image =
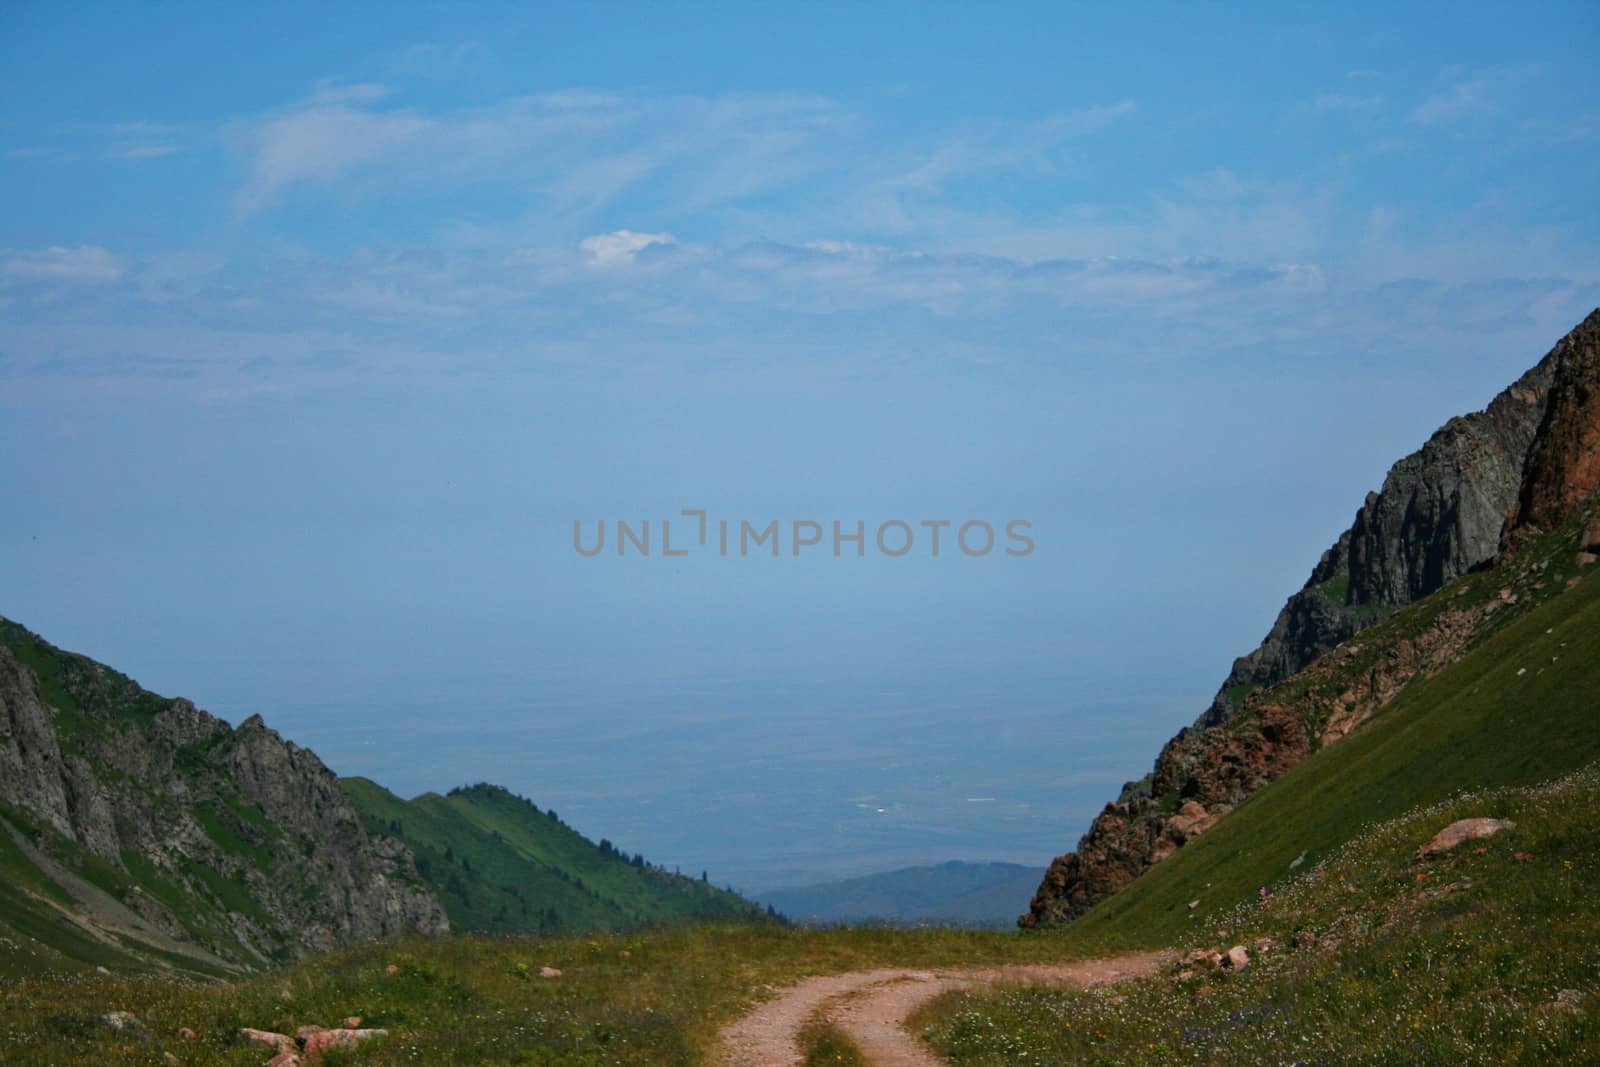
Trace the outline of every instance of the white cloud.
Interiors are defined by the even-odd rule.
[[[83,245],[73,248],[57,246],[35,251],[19,251],[8,254],[0,267],[6,275],[19,279],[96,285],[116,282],[124,276],[125,268],[113,254],[100,246]]]
[[[1486,99],[1487,80],[1479,79],[1456,82],[1445,90],[1427,98],[1410,113],[1411,121],[1421,125],[1439,125],[1458,121],[1471,116],[1493,110],[1491,103]]]
[[[677,244],[676,238],[668,233],[641,233],[624,229],[608,233],[589,237],[580,242],[580,247],[590,258],[591,263],[598,267],[613,267],[632,265],[638,253],[651,246]]]
[[[311,97],[295,108],[236,129],[236,135],[251,158],[251,175],[236,197],[236,205],[247,214],[263,208],[284,189],[298,183],[336,179],[360,165],[379,158],[416,139],[430,128],[430,123],[404,112],[378,112],[357,105],[375,103],[390,93],[381,85],[337,86],[321,82]]]

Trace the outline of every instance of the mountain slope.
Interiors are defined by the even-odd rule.
[[[218,976],[260,969],[341,943],[448,931],[601,930],[706,917],[743,918],[758,914],[755,906],[731,893],[621,856],[606,841],[597,846],[531,804],[489,785],[403,802],[369,781],[340,781],[314,753],[282,738],[253,715],[235,728],[184,700],[160,697],[103,664],[55,647],[16,623],[0,617],[0,976],[100,966],[128,971],[175,971]]]
[[[753,903],[701,880],[676,874],[619,852],[606,840],[597,845],[547,812],[500,787],[480,784],[441,795],[430,792],[407,802],[367,779],[351,778],[341,782],[371,834],[400,839],[416,855],[418,872],[439,895],[455,928],[498,933],[618,929],[702,919],[752,918],[762,914]]]
[[[1505,592],[1512,602],[1490,603],[1480,596],[1452,603],[1435,599],[1424,613],[1401,611],[1447,586],[1464,589],[1458,576],[1499,559],[1516,559],[1551,526],[1564,521],[1568,550],[1598,539],[1572,523],[1574,512],[1600,484],[1600,403],[1600,314],[1598,309],[1481,414],[1452,420],[1418,452],[1394,466],[1381,493],[1368,497],[1351,529],[1325,554],[1304,589],[1292,598],[1261,648],[1238,661],[1212,708],[1166,744],[1151,775],[1129,786],[1096,819],[1076,850],[1053,862],[1021,924],[1044,925],[1075,919],[1201,834],[1264,785],[1295,767],[1317,750],[1354,732],[1414,682],[1446,669],[1527,604],[1532,588]],[[1507,571],[1528,586],[1545,582]],[[1551,542],[1539,562],[1552,567]]]
[[[1255,792],[1210,829],[1072,923],[1075,934],[1123,943],[1169,942],[1190,929],[1254,899],[1259,886],[1270,886],[1319,861],[1367,826],[1463,791],[1530,785],[1600,760],[1600,580],[1593,565],[1570,587],[1576,519],[1534,543],[1528,555],[1465,578],[1406,613],[1422,616],[1442,607],[1433,601],[1503,605],[1499,590],[1512,589],[1517,602],[1488,616],[1493,629],[1457,662],[1409,686],[1361,729],[1339,743],[1322,747],[1290,771]],[[1421,622],[1403,615],[1393,620],[1397,627]]]
[[[939,865],[905,868],[885,873],[764,893],[763,900],[790,919],[808,924],[879,923],[918,925],[992,926],[1010,925],[1019,904],[1027,899],[1039,881],[1039,869],[1011,863],[972,863],[952,861]]]
[[[8,908],[0,921],[41,959],[138,961],[203,970],[255,968],[343,941],[448,929],[443,908],[419,878],[403,846],[369,838],[333,776],[314,754],[285,741],[253,715],[236,729],[181,699],[163,699],[102,664],[56,648],[12,621],[0,619],[0,846],[6,846]]]

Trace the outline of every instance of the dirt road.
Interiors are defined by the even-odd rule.
[[[724,1030],[719,1046],[717,1067],[794,1067],[805,1062],[798,1034],[812,1019],[826,1019],[841,1028],[875,1067],[943,1067],[929,1049],[904,1029],[906,1021],[919,1008],[942,993],[989,984],[1035,984],[1085,986],[1152,974],[1173,957],[1165,953],[1143,953],[1054,965],[1024,965],[975,969],[922,970],[889,968],[809,978],[786,989]]]

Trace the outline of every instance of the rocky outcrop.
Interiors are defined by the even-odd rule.
[[[1600,310],[1595,313],[1559,343],[1553,354],[1557,369],[1535,445],[1531,449],[1515,515],[1509,524],[1509,530],[1550,528],[1565,519],[1600,486]]]
[[[174,938],[196,944],[245,969],[349,940],[390,937],[410,931],[441,933],[449,928],[441,902],[417,874],[409,849],[394,839],[369,836],[337,779],[314,753],[286,741],[254,715],[236,728],[181,699],[160,698],[104,666],[54,648],[9,620],[0,619],[0,799],[12,820],[34,829],[38,847],[70,868],[86,853],[118,873],[120,903]]]
[[[1414,679],[1434,673],[1461,657],[1494,606],[1441,610],[1420,631],[1397,636],[1376,656],[1353,638],[1400,610],[1571,516],[1600,484],[1600,317],[1599,308],[1482,412],[1452,419],[1419,450],[1393,466],[1379,492],[1368,495],[1347,531],[1324,553],[1304,588],[1289,599],[1262,645],[1236,662],[1208,711],[1165,745],[1150,776],[1129,785],[1095,820],[1075,851],[1054,860],[1020,925],[1033,926],[1070,921],[1181,847],[1261,786],[1299,764],[1320,744],[1335,742],[1359,727]]]
[[[1304,587],[1288,600],[1261,646],[1236,661],[1199,726],[1215,725],[1230,718],[1242,690],[1277,684],[1366,628],[1496,556],[1508,516],[1517,508],[1531,451],[1545,418],[1558,369],[1576,337],[1600,327],[1599,311],[1480,412],[1451,419],[1418,450],[1392,466],[1379,492],[1368,494],[1350,526],[1322,556]]]

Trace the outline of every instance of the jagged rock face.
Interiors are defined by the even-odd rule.
[[[254,715],[235,729],[183,699],[163,700],[98,663],[53,649],[2,619],[6,637],[48,657],[55,687],[53,708],[38,674],[5,643],[0,643],[0,802],[127,874],[135,885],[121,901],[177,939],[198,942],[218,955],[247,968],[343,941],[449,929],[442,904],[416,873],[411,852],[395,840],[370,837],[335,777],[313,753],[286,741]],[[149,866],[140,872],[128,867],[130,853]],[[165,885],[145,887],[150,867]],[[171,900],[175,889],[181,906],[177,910],[155,897]]]
[[[1227,691],[1242,686],[1267,686],[1281,682],[1333,648],[1397,610],[1425,596],[1495,556],[1508,515],[1516,509],[1531,449],[1543,422],[1558,364],[1571,341],[1570,336],[1479,413],[1451,419],[1417,451],[1393,465],[1378,493],[1369,493],[1350,527],[1321,557],[1305,587],[1289,599],[1260,647],[1236,661],[1211,708],[1196,724],[1205,727],[1225,721],[1234,709]]]
[[[1514,525],[1548,528],[1560,522],[1600,485],[1600,310],[1595,311],[1558,345],[1554,354],[1559,367],[1536,445],[1531,453]]]
[[[1317,744],[1333,743],[1357,729],[1415,678],[1435,673],[1461,656],[1490,611],[1445,610],[1422,632],[1397,642],[1330,699],[1315,695],[1309,685],[1288,704],[1254,701],[1248,722],[1232,723],[1242,690],[1333,677],[1362,652],[1352,637],[1496,556],[1517,531],[1564,522],[1600,487],[1600,315],[1600,308],[1482,412],[1451,420],[1419,450],[1392,467],[1380,492],[1368,495],[1350,528],[1325,552],[1304,588],[1289,599],[1261,647],[1236,662],[1209,710],[1165,746],[1150,777],[1130,785],[1097,817],[1075,851],[1054,860],[1021,926],[1070,921],[1199,834],[1251,793],[1304,760]]]
[[[11,650],[0,645],[0,802],[27,809],[57,832],[70,837],[73,833],[63,763],[50,715],[40,696],[37,678],[19,663]]]

